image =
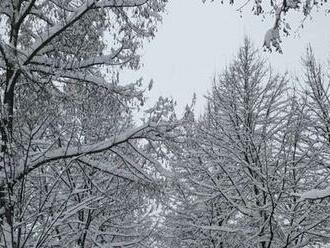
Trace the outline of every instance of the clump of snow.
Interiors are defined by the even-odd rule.
[[[295,9],[299,7],[299,5],[300,1],[294,0],[288,0],[286,1],[286,5],[288,8],[292,8]]]
[[[282,52],[280,44],[281,42],[279,31],[279,29],[277,28],[271,28],[266,32],[264,40],[264,48],[265,46],[268,50],[272,51],[272,48],[273,46],[276,50],[277,51],[281,53]]]
[[[322,189],[313,189],[309,191],[303,193],[300,197],[300,201],[307,200],[314,200],[326,198],[326,197],[330,197],[330,186],[326,187],[328,188]]]

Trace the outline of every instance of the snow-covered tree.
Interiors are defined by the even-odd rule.
[[[329,242],[329,207],[326,201],[315,203],[311,201],[302,201],[300,195],[313,185],[324,181],[326,176],[320,176],[324,166],[320,162],[320,148],[309,137],[312,125],[305,98],[300,98],[295,91],[289,89],[287,76],[273,74],[260,57],[249,41],[245,40],[232,64],[221,74],[215,78],[211,93],[209,94],[206,112],[198,121],[192,121],[186,125],[186,143],[180,151],[172,165],[176,175],[181,175],[179,182],[173,183],[176,187],[169,202],[168,211],[165,215],[166,230],[168,247],[297,247],[311,247]]]
[[[330,139],[330,117],[329,108],[330,104],[329,95],[329,76],[323,66],[317,62],[312,51],[311,46],[307,50],[307,54],[303,60],[305,69],[305,75],[304,79],[306,103],[309,114],[309,119],[311,124],[309,130],[310,133],[309,138],[309,143],[315,147],[315,153],[318,153],[319,167],[318,174],[313,182],[312,182],[310,190],[303,193],[300,200],[319,200],[325,204],[324,199],[330,196],[329,168],[329,163],[328,165],[330,150],[329,151]]]
[[[154,224],[151,214],[156,200],[155,194],[159,189],[159,176],[163,168],[155,159],[157,155],[156,143],[160,143],[170,127],[162,121],[169,107],[159,103],[158,109],[149,111],[150,119],[146,119],[140,127],[135,126],[132,115],[144,102],[144,90],[141,86],[141,81],[129,84],[121,84],[117,72],[122,68],[138,69],[139,65],[139,50],[144,40],[153,37],[166,4],[165,0],[63,0],[55,1],[33,0],[1,0],[0,5],[0,23],[1,27],[0,46],[0,113],[1,150],[0,165],[0,247],[110,247],[138,247],[147,243]]]

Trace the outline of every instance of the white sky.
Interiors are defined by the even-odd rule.
[[[154,86],[150,94],[150,102],[154,102],[159,96],[171,96],[177,101],[179,114],[183,110],[185,105],[190,103],[194,92],[197,94],[197,112],[201,114],[205,101],[203,96],[210,89],[211,81],[214,74],[222,71],[226,64],[230,63],[246,35],[252,39],[256,46],[262,48],[264,34],[272,26],[272,16],[263,21],[261,17],[253,16],[248,5],[241,18],[239,12],[235,11],[235,6],[221,5],[219,0],[211,3],[202,4],[202,0],[169,0],[167,12],[156,36],[150,43],[146,44],[142,52],[142,60],[144,67],[138,72],[126,74],[124,78],[136,78],[143,76],[146,82],[152,78],[154,82]],[[313,14],[313,20],[306,20],[304,27],[298,31],[298,35],[293,34],[289,37],[284,39],[282,47],[284,54],[266,54],[275,69],[281,71],[290,70],[297,74],[301,73],[300,58],[304,54],[307,44],[311,43],[318,58],[325,61],[330,53],[330,16],[324,14],[324,9],[323,12]],[[297,22],[290,25],[294,31],[297,26]],[[296,16],[292,19],[298,20]]]

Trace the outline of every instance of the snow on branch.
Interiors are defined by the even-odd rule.
[[[111,165],[110,162],[106,162],[93,160],[86,158],[80,158],[76,160],[78,161],[93,168],[94,168],[103,172],[128,181],[135,182],[143,183],[140,178],[127,172],[126,170],[120,169]]]
[[[77,157],[82,157],[88,155],[100,153],[108,150],[114,147],[124,143],[132,139],[141,138],[142,133],[151,131],[158,126],[156,125],[158,124],[150,123],[128,131],[119,135],[116,135],[110,138],[100,142],[94,144],[86,145],[78,147],[70,147],[62,148],[51,150],[50,149],[35,155],[30,160],[28,164],[28,168],[26,168],[22,165],[16,168],[16,172],[15,181],[19,180],[32,171],[47,163],[63,159],[67,159]],[[5,182],[1,181],[0,184],[1,185]]]
[[[113,7],[135,7],[140,6],[145,4],[150,0],[102,0],[104,1],[100,1],[97,3],[95,5],[96,8]]]
[[[28,64],[38,53],[39,51],[49,44],[50,40],[51,41],[61,33],[62,33],[76,22],[85,14],[90,10],[95,3],[95,1],[91,1],[87,0],[85,4],[80,7],[74,12],[69,16],[65,24],[61,23],[59,23],[51,28],[50,28],[48,32],[44,33],[37,42],[31,46],[30,52],[25,62],[24,61],[24,65]]]
[[[106,0],[102,1],[92,0],[88,0],[69,15],[65,23],[59,23],[50,28],[49,31],[44,33],[31,47],[29,54],[27,58],[23,64],[26,65],[43,49],[56,37],[65,31],[75,23],[81,19],[87,12],[93,9],[104,8],[134,7],[140,6],[148,2],[148,0]]]
[[[225,232],[236,233],[241,231],[243,230],[237,229],[233,229],[228,227],[222,226],[212,225],[208,226],[204,225],[205,226],[200,226],[194,225],[198,228],[205,230],[212,231]]]
[[[324,189],[314,189],[307,191],[300,195],[300,201],[307,200],[316,200],[323,199],[327,197],[330,197],[330,186],[329,186]]]
[[[128,56],[120,56],[120,52],[124,49],[122,48],[116,50],[111,54],[98,56],[73,62],[69,65],[61,65],[55,62],[52,62],[50,58],[48,57],[41,58],[39,57],[35,57],[31,62],[31,64],[36,65],[45,66],[57,69],[68,70],[75,70],[82,69],[99,65],[116,65],[124,63],[130,60],[132,58]]]

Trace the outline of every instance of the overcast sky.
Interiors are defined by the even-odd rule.
[[[202,4],[202,0],[170,0],[167,9],[168,13],[164,16],[163,23],[159,26],[159,30],[154,39],[143,48],[142,56],[143,68],[129,77],[143,77],[146,81],[152,78],[155,83],[149,99],[153,101],[160,96],[170,96],[177,100],[178,109],[181,113],[185,105],[190,103],[193,93],[197,93],[197,105],[196,109],[199,114],[202,110],[205,102],[202,98],[210,88],[212,78],[215,73],[221,72],[225,65],[229,63],[242,43],[245,35],[251,38],[255,45],[261,49],[265,32],[272,26],[272,18],[270,17],[264,21],[259,17],[253,16],[249,11],[250,7],[246,8],[242,16],[235,10],[235,6],[222,5],[218,2]],[[307,44],[311,43],[318,58],[324,61],[329,58],[330,50],[330,17],[323,12],[313,13],[313,19],[306,21],[303,29],[283,40],[283,54],[265,53],[274,68],[281,71],[289,70],[297,74],[301,73],[300,60],[305,51]],[[293,21],[291,26],[294,31],[298,24]],[[299,20],[295,15],[294,19]]]

